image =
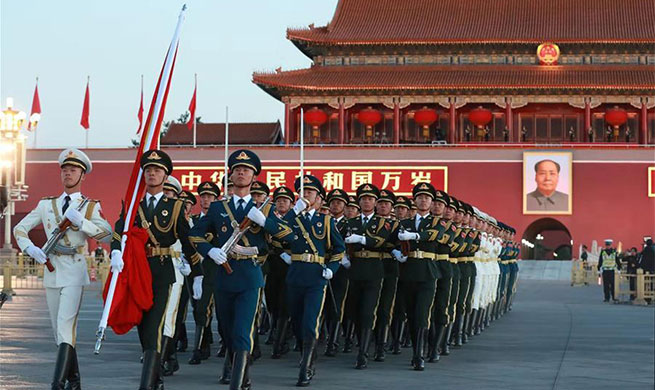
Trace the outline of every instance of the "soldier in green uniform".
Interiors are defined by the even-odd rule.
[[[346,205],[344,214],[347,219],[353,218],[360,214],[360,207],[356,197],[352,195],[349,195],[347,205]]]
[[[297,386],[305,387],[309,385],[315,373],[314,363],[316,354],[315,350],[320,326],[320,318],[326,295],[327,286],[339,267],[339,263],[344,256],[345,245],[331,216],[318,214],[316,199],[323,190],[322,184],[315,176],[304,175],[302,188],[300,184],[301,177],[297,179],[294,186],[297,192],[306,200],[309,206],[307,212],[301,214],[295,209],[285,215],[285,220],[290,224],[293,234],[291,242],[291,261],[287,275],[287,290],[288,306],[291,317],[293,329],[297,339],[302,339],[302,355]]]
[[[256,181],[252,184],[250,193],[255,204],[259,204],[263,203],[270,193],[270,190],[266,183],[260,181]]]
[[[347,270],[350,268],[351,262],[346,254],[341,261],[341,265],[331,280],[329,288],[331,289],[334,297],[334,303],[331,299],[327,300],[324,310],[324,317],[327,325],[328,333],[325,356],[332,357],[336,355],[338,348],[338,339],[340,327],[343,320],[346,295],[348,288],[348,282]],[[342,237],[347,236],[348,220],[344,214],[345,208],[348,201],[348,195],[344,190],[336,188],[330,191],[327,195],[327,202],[329,206],[330,214],[335,222],[336,227]]]
[[[277,359],[289,352],[289,348],[286,338],[289,320],[286,294],[286,278],[291,256],[290,244],[286,241],[271,237],[271,250],[267,259],[268,267],[268,271],[265,288],[267,300],[268,309],[272,318],[274,332],[273,343],[272,358]],[[282,186],[275,189],[273,193],[273,199],[275,203],[275,211],[281,219],[288,213],[295,200],[294,192],[286,186]]]
[[[162,333],[162,327],[170,289],[175,277],[171,254],[171,246],[179,239],[182,245],[182,250],[192,269],[191,275],[194,285],[202,285],[201,257],[195,250],[189,239],[189,225],[184,215],[184,201],[167,199],[163,193],[163,184],[174,168],[169,156],[161,150],[149,150],[143,154],[140,161],[147,192],[145,197],[140,204],[134,221],[135,225],[147,230],[149,238],[145,249],[152,276],[153,305],[143,316],[138,328],[141,345],[144,352],[140,384],[140,389],[163,389],[163,380],[159,371]],[[112,241],[112,265],[122,270],[121,236],[115,233]],[[115,224],[115,232],[121,232],[124,226],[124,217],[122,216]]]
[[[602,249],[599,256],[598,266],[598,270],[602,277],[603,290],[604,298],[604,302],[609,302],[610,296],[613,301],[617,301],[614,295],[615,286],[614,285],[614,274],[616,270],[621,268],[620,259],[616,250],[612,247],[613,239],[604,239],[605,247]]]
[[[380,195],[379,189],[374,185],[368,183],[358,186],[357,194],[362,212],[361,216],[350,219],[348,223],[351,234],[344,241],[352,246],[349,250],[352,254],[349,272],[349,285],[346,306],[349,317],[354,323],[359,343],[359,350],[355,367],[359,369],[367,368],[368,359],[368,349],[372,330],[375,326],[377,309],[384,276],[384,266],[382,262],[383,245],[392,232],[390,223],[380,216],[375,215],[375,204]]]
[[[376,207],[376,211],[377,215],[385,219],[385,229],[389,229],[388,235],[380,251],[384,268],[384,276],[376,315],[375,338],[375,348],[374,361],[385,361],[385,346],[391,321],[395,303],[397,284],[399,272],[399,260],[402,259],[402,254],[398,248],[399,244],[397,238],[400,223],[391,215],[396,199],[395,195],[391,190],[382,189]]]
[[[256,207],[250,193],[250,188],[256,177],[261,171],[261,164],[257,155],[251,151],[242,149],[233,152],[228,159],[229,172],[234,184],[234,193],[230,199],[212,203],[206,216],[200,219],[190,232],[191,240],[203,257],[213,260],[216,264],[222,266],[216,272],[214,297],[217,301],[217,313],[228,350],[220,383],[230,383],[230,389],[250,388],[250,380],[248,372],[250,354],[252,353],[256,314],[261,290],[264,285],[264,280],[260,265],[268,252],[267,233],[282,239],[292,233],[288,225],[272,212],[273,207],[268,206],[261,210]],[[223,248],[235,229],[239,227],[245,218],[249,219],[253,224],[233,247],[226,253]],[[233,272],[227,273],[224,263],[228,263]],[[215,239],[211,242],[206,239],[209,232]],[[232,364],[230,373],[230,359]]]
[[[470,223],[473,216],[473,209],[469,204],[463,203],[464,209],[464,213],[461,224],[466,233],[464,244],[459,253],[457,264],[460,271],[460,279],[459,294],[456,307],[456,316],[454,328],[455,332],[452,344],[456,347],[461,347],[464,342],[465,335],[464,330],[467,324],[471,309],[471,302],[472,292],[475,275],[475,266],[472,261],[472,258],[479,245],[475,247],[475,240],[477,236],[477,232],[472,227]]]
[[[208,359],[211,353],[210,346],[213,340],[211,326],[212,313],[214,308],[214,281],[218,267],[213,261],[205,261],[203,258],[203,267],[205,274],[203,281],[203,293],[199,300],[192,302],[195,331],[193,353],[189,360],[189,364],[194,365],[200,364],[202,360]],[[210,181],[205,181],[200,183],[197,190],[200,198],[201,213],[191,217],[191,225],[195,226],[202,217],[206,215],[212,202],[214,202],[220,197],[220,190],[216,184]],[[205,238],[211,242],[214,238],[210,232]],[[186,318],[186,306],[183,317]]]
[[[415,371],[423,371],[425,366],[424,353],[425,339],[431,323],[431,317],[437,284],[437,280],[441,275],[439,264],[447,262],[447,250],[440,249],[440,244],[443,240],[447,225],[437,217],[430,215],[431,206],[436,196],[436,189],[429,183],[422,182],[413,187],[413,195],[417,209],[417,214],[414,218],[401,221],[402,228],[398,235],[399,240],[409,242],[408,258],[400,267],[399,286],[397,299],[405,299],[406,310],[413,350],[412,365]]]
[[[392,320],[390,328],[391,338],[391,344],[390,348],[392,353],[396,355],[401,353],[401,340],[406,320],[406,312],[404,299],[400,299],[396,296],[393,306]],[[396,219],[401,222],[409,217],[410,207],[411,209],[411,203],[410,199],[404,196],[397,196],[394,207],[396,215]]]

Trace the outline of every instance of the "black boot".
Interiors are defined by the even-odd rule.
[[[403,332],[404,325],[404,321],[396,320],[395,319],[392,321],[391,332],[392,343],[391,348],[391,352],[393,355],[397,355],[401,354],[401,336]]]
[[[248,359],[244,373],[241,388],[241,390],[250,390],[252,386],[249,373],[250,367],[252,363],[251,359]]]
[[[355,369],[364,369],[367,367],[368,357],[368,350],[371,337],[371,328],[367,328],[361,330],[359,341],[359,349]]]
[[[77,356],[75,347],[72,351],[72,359],[70,364],[68,376],[66,385],[64,390],[81,390],[81,379],[79,369]]]
[[[267,337],[265,341],[265,345],[273,345],[275,341],[277,332],[278,322],[279,321],[272,321],[271,319],[272,326],[267,335]]]
[[[387,338],[388,332],[388,326],[384,325],[379,325],[376,331],[375,337],[376,339],[374,361],[381,362],[385,361],[385,343]]]
[[[226,357],[226,347],[225,343],[221,338],[220,347],[216,356],[219,357]]]
[[[173,372],[168,370],[165,366],[169,356],[170,346],[173,342],[171,338],[167,336],[163,336],[161,343],[161,350],[160,373],[164,376],[169,376],[173,374]]]
[[[302,353],[302,357],[300,365],[299,376],[296,386],[300,387],[304,387],[309,386],[310,382],[314,375],[313,360],[317,340],[313,338],[308,338],[303,341]]]
[[[174,344],[171,340],[168,345],[168,351],[165,352],[165,357],[163,358],[164,364],[162,368],[162,376],[168,376],[173,375],[173,373],[179,370],[179,364],[177,356],[177,352],[175,349]]]
[[[154,390],[158,377],[157,373],[160,362],[160,354],[155,351],[157,350],[147,350],[143,352],[144,358],[142,368],[139,390]]]
[[[71,366],[73,361],[74,348],[70,344],[64,343],[60,343],[58,347],[58,351],[54,374],[51,386],[52,390],[63,390],[69,375]]]
[[[176,348],[177,352],[186,352],[186,351],[188,347],[188,340],[186,328],[186,327],[183,321],[177,328],[177,334],[176,338],[177,342]]]
[[[276,326],[274,327],[275,331],[274,341],[272,355],[272,359],[279,359],[283,355],[289,352],[289,347],[286,339],[286,335],[288,326],[288,322],[286,318],[282,319],[278,319]]]
[[[194,341],[193,354],[191,358],[189,359],[188,363],[191,365],[197,365],[201,363],[202,359],[202,354],[201,349],[205,327],[201,326],[196,326],[195,328]]]
[[[438,342],[443,333],[442,326],[437,324],[432,324],[432,326],[428,329],[427,334],[427,359],[429,363],[433,363],[438,362],[440,358],[438,350]]]
[[[477,324],[479,320],[480,310],[478,309],[474,309],[471,314],[470,319],[468,326],[468,332],[469,338],[473,337],[476,333]]]
[[[471,318],[471,313],[469,312],[465,314],[464,315],[462,323],[462,344],[466,344],[468,341],[468,331],[469,325]]]
[[[481,334],[485,315],[485,310],[486,309],[482,308],[478,310],[478,317],[475,326],[474,334],[477,335]]]
[[[440,346],[440,355],[447,356],[450,354],[449,344],[448,340],[449,341],[451,336],[453,325],[451,322],[450,324],[446,326],[445,331],[445,335],[441,341]]]
[[[413,346],[413,352],[412,365],[414,370],[419,371],[423,371],[425,368],[425,362],[423,354],[424,349],[427,330],[426,328],[419,328],[416,332],[414,339]]]
[[[325,356],[332,357],[336,356],[338,349],[338,340],[339,332],[341,325],[339,321],[331,321],[328,326],[329,333],[327,341],[326,351],[325,352]]]
[[[353,321],[348,320],[345,325],[346,328],[344,345],[343,352],[346,353],[352,352],[353,342],[354,337],[355,325]]]
[[[256,331],[254,335],[253,343],[253,347],[251,355],[253,362],[259,359],[262,355],[262,354],[259,341],[259,333]]]
[[[230,382],[230,390],[241,390],[243,382],[247,364],[249,359],[249,351],[235,351],[233,355],[233,359],[232,374]]]
[[[488,326],[489,328],[490,321],[490,317],[493,306],[491,305],[489,305],[485,310],[485,314],[484,323],[480,330],[484,331]]]
[[[222,373],[220,378],[219,379],[219,383],[222,384],[229,384],[231,380],[232,370],[232,360],[233,356],[232,352],[228,349],[225,356],[224,361]]]
[[[200,346],[200,356],[201,360],[207,360],[211,355],[211,343],[212,339],[211,330],[211,326],[209,326],[204,329],[202,340]]]
[[[453,340],[454,338],[453,346],[456,348],[461,348],[463,343],[463,334],[464,322],[464,317],[465,316],[461,315],[457,317],[457,318],[454,325],[454,335]]]
[[[411,334],[410,328],[407,324],[401,333],[401,346],[404,348],[408,348],[412,346],[411,338],[415,336]]]

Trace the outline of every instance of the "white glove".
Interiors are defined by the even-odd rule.
[[[68,207],[65,213],[64,212],[64,217],[70,221],[74,226],[79,227],[82,225],[84,219],[82,214],[77,210],[73,207]]]
[[[37,263],[41,264],[45,264],[47,261],[47,257],[46,255],[41,248],[38,247],[33,245],[29,245],[25,250],[25,253],[29,256],[33,258]]]
[[[347,244],[360,244],[365,245],[366,243],[366,237],[362,235],[354,234],[352,234],[344,239]]]
[[[418,233],[412,232],[403,231],[398,234],[398,236],[399,240],[403,241],[418,240],[420,237]]]
[[[300,213],[308,207],[308,203],[305,199],[301,198],[299,198],[299,199],[294,206],[293,209],[296,215],[300,215]]]
[[[391,253],[398,262],[403,263],[407,261],[407,256],[404,256],[400,250],[394,249]]]
[[[340,265],[344,267],[345,269],[349,269],[351,267],[351,263],[347,255],[344,255],[344,256],[340,262]]]
[[[120,250],[113,250],[111,253],[111,257],[110,264],[112,273],[114,271],[122,272],[122,271],[124,267],[124,262],[122,258],[122,254]]]
[[[329,280],[333,277],[333,273],[329,268],[325,268],[322,273],[322,277],[327,280]]]
[[[208,255],[216,264],[221,265],[226,262],[227,262],[227,254],[220,248],[215,247],[211,249],[210,249],[208,253]]]
[[[190,265],[184,257],[182,257],[181,261],[176,265],[181,274],[185,276],[189,276],[191,272],[191,268]]]
[[[233,253],[246,256],[250,256],[257,255],[258,253],[258,248],[253,246],[246,247],[238,244],[236,244],[232,250]]]
[[[292,262],[291,255],[285,252],[284,252],[280,254],[280,257],[286,264],[291,265]]]
[[[202,294],[202,287],[203,275],[194,277],[192,291],[193,289],[193,298],[194,300],[198,300],[201,298]]]
[[[254,207],[252,207],[248,213],[247,217],[252,221],[258,225],[263,227],[265,224],[266,218],[262,212],[258,209]]]

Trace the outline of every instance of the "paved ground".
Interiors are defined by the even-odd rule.
[[[652,307],[639,307],[601,303],[599,286],[570,287],[568,282],[523,280],[512,312],[494,323],[481,335],[437,364],[429,364],[425,372],[417,373],[409,369],[410,350],[406,349],[401,356],[390,356],[385,363],[371,362],[368,371],[353,370],[354,354],[319,359],[317,375],[311,386],[315,389],[401,389],[417,384],[418,388],[435,387],[447,389],[654,389],[654,311]],[[0,310],[0,389],[45,389],[52,375],[55,353],[43,291],[23,291]],[[86,294],[79,322],[78,353],[80,357],[84,389],[137,389],[139,376],[139,347],[135,331],[120,337],[110,334],[99,356],[93,356],[94,334],[100,314],[101,306],[95,290]],[[265,346],[265,355],[252,369],[255,389],[283,389],[295,385],[298,358],[294,355],[276,361],[269,359],[270,348]],[[228,389],[216,383],[223,360],[213,357],[196,367],[186,364],[189,353],[179,355],[183,362],[181,370],[174,376],[166,379],[166,389]]]

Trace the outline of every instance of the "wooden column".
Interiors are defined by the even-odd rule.
[[[509,133],[508,138],[509,138],[509,142],[511,142],[513,138],[513,116],[511,104],[511,98],[506,98],[505,117],[506,125]]]
[[[456,99],[452,98],[450,103],[449,110],[449,125],[448,144],[455,144],[456,140],[456,136],[457,128],[455,100]]]
[[[585,98],[584,117],[584,139],[583,137],[584,142],[588,142],[590,141],[588,131],[591,126],[591,113],[590,100],[589,98]]]
[[[401,120],[400,115],[400,109],[399,104],[398,102],[394,102],[394,113],[393,134],[394,144],[399,146],[400,142],[400,124]]]
[[[290,126],[291,116],[290,103],[286,101],[285,105],[284,118],[284,133],[285,145],[290,145],[291,141],[290,139],[291,135]]]
[[[338,113],[339,117],[339,127],[338,138],[339,144],[345,144],[345,110],[344,105],[342,100],[340,98],[339,103]]]
[[[638,140],[639,144],[647,144],[648,140],[647,138],[648,130],[648,120],[647,99],[642,97],[641,113],[639,135]]]

